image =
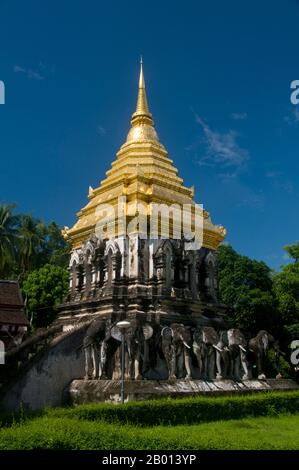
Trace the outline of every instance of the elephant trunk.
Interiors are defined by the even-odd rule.
[[[218,352],[222,353],[223,351],[223,349],[222,349],[216,345],[212,344],[214,345],[212,345],[214,349],[215,348]]]

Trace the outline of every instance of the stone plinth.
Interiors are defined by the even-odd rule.
[[[272,391],[284,391],[299,390],[299,386],[293,380],[285,379],[267,379],[265,380],[247,380],[238,382],[231,380],[216,380],[212,381],[194,380],[167,380],[163,381],[143,380],[125,381],[125,393],[126,401],[152,399],[167,397],[181,397],[205,395],[243,394],[246,393]],[[73,380],[65,393],[65,398],[73,404],[78,404],[104,402],[116,402],[120,401],[120,380]]]

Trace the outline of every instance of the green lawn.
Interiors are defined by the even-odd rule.
[[[131,449],[159,450],[210,449],[299,449],[299,415],[282,415],[278,417],[263,417],[205,423],[197,425],[192,425],[141,427],[130,425],[111,424],[99,421],[78,420],[74,418],[56,418],[46,416],[7,428],[3,428],[0,432],[0,450],[10,449]]]
[[[0,450],[9,449],[77,449],[114,450],[118,449],[149,450],[244,449],[299,449],[299,391],[289,392],[261,393],[244,396],[206,397],[201,396],[185,399],[167,399],[128,403],[124,405],[95,404],[53,409],[44,409],[37,413],[27,413],[21,412],[13,416],[5,414],[0,415]]]

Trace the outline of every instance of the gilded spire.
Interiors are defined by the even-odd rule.
[[[141,56],[140,64],[140,68],[139,85],[137,103],[135,115],[137,114],[142,115],[147,115],[151,116],[149,112],[147,101],[145,86],[144,76],[143,71],[143,61]]]
[[[140,65],[140,70],[138,92],[136,111],[133,113],[131,121],[131,128],[127,138],[127,142],[134,140],[141,140],[158,141],[158,137],[156,132],[154,128],[154,124],[151,113],[149,111],[146,94],[145,83],[143,71],[143,61],[141,56]]]

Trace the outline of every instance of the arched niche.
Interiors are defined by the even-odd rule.
[[[80,290],[82,285],[82,278],[81,259],[80,254],[81,254],[78,250],[74,250],[76,251],[73,251],[70,258],[69,267],[70,280],[69,287],[71,296],[75,295],[76,291]]]
[[[210,298],[216,301],[217,299],[217,261],[216,253],[213,253],[211,250],[207,255],[205,259],[206,273],[206,282],[207,292]]]
[[[165,287],[170,289],[172,287],[173,279],[173,247],[170,240],[164,240],[161,244],[154,255],[158,280],[160,277],[163,279]]]
[[[118,278],[120,274],[121,260],[121,255],[119,247],[117,243],[113,240],[109,240],[106,244],[104,255],[105,262],[106,278],[106,286],[110,287],[114,280]]]

